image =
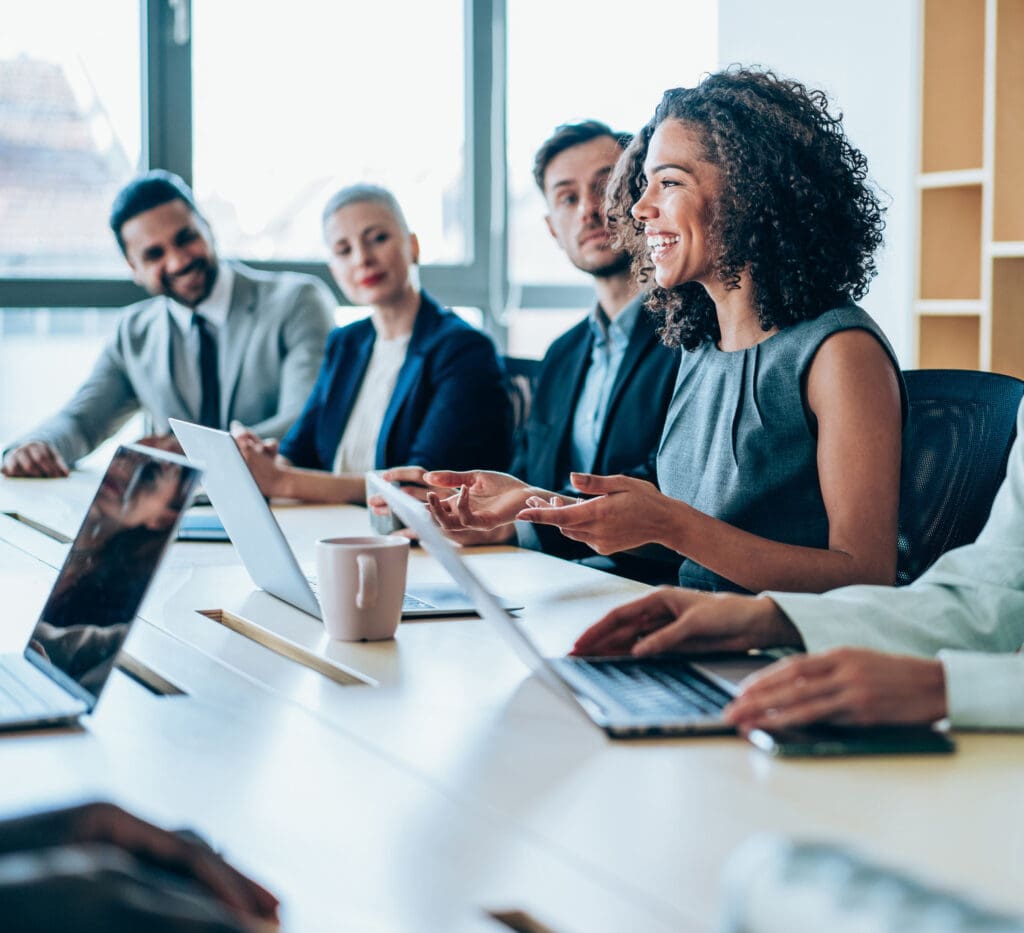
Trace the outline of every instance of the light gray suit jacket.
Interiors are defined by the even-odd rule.
[[[263,273],[232,262],[235,276],[228,318],[218,333],[221,413],[225,426],[235,418],[263,436],[282,437],[299,415],[312,388],[322,360],[326,337],[333,325],[334,300],[326,286],[311,276],[292,273]],[[194,422],[198,417],[177,390],[173,374],[171,329],[175,327],[165,296],[157,296],[128,307],[89,377],[63,409],[7,448],[42,440],[56,448],[69,465],[96,448],[140,408],[148,414],[156,431],[166,433],[170,416]]]
[[[1007,476],[996,497],[988,520],[976,542],[949,552],[908,587],[850,586],[822,595],[768,593],[799,629],[809,652],[845,645],[921,655],[939,655],[945,669],[950,720],[956,725],[1024,729],[1024,656],[1018,652],[1024,642],[1024,403],[1018,412],[1017,438],[1009,457]]]

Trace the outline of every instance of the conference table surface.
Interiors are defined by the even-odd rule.
[[[0,739],[0,816],[92,798],[110,799],[164,825],[193,827],[282,898],[285,930],[496,930],[486,910],[517,909],[556,931],[637,930],[712,930],[718,920],[720,871],[735,847],[756,833],[840,842],[874,859],[997,907],[1024,914],[1023,736],[960,732],[956,755],[786,761],[769,758],[735,736],[614,741],[533,677],[491,625],[475,618],[404,622],[388,643],[340,643],[328,639],[319,621],[254,588],[231,544],[180,542],[171,546],[124,651],[183,692],[163,697],[116,671],[95,713],[76,728],[9,734]],[[0,588],[6,604],[0,651],[18,651],[24,644],[68,546],[95,488],[97,473],[77,470],[68,480],[0,480]],[[466,550],[466,558],[492,589],[523,604],[522,622],[545,654],[564,653],[580,631],[610,608],[646,590],[642,585],[530,551],[501,547]],[[274,510],[301,563],[312,566],[317,537],[369,533],[365,509],[283,504]],[[342,685],[202,615],[202,611],[229,612],[363,676],[370,683]],[[409,581],[444,581],[444,572],[429,555],[413,549]]]

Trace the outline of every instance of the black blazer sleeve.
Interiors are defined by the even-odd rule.
[[[316,469],[329,469],[330,465],[322,465],[317,445],[317,431],[328,396],[328,390],[340,356],[343,342],[341,329],[336,329],[329,336],[325,353],[315,384],[298,418],[280,443],[279,453],[295,466]]]
[[[507,470],[511,456],[511,406],[504,384],[504,374],[493,344],[487,336],[455,320],[437,334],[425,360],[422,391],[417,393],[420,402],[404,421],[406,428],[406,444],[396,443],[389,465],[414,464],[429,469],[480,469]]]

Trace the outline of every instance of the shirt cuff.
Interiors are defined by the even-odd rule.
[[[944,667],[949,721],[954,727],[966,728],[1024,729],[1024,657],[1020,654],[995,654],[950,650],[941,650],[938,656]]]
[[[767,592],[762,594],[773,601],[799,632],[807,652],[818,652],[849,643],[850,624],[848,619],[838,617],[834,610],[817,594],[785,593]]]

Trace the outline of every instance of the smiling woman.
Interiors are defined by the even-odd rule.
[[[709,76],[696,87],[670,90],[619,161],[608,191],[608,215],[619,245],[632,253],[634,274],[649,290],[647,306],[662,315],[662,341],[685,348],[656,466],[660,487],[627,477],[572,476],[576,488],[595,498],[576,504],[535,501],[518,518],[558,526],[564,534],[606,554],[656,542],[681,554],[680,584],[700,589],[821,591],[853,582],[892,583],[896,571],[896,528],[902,417],[906,404],[898,364],[881,330],[853,301],[863,295],[875,270],[872,256],[881,241],[882,210],[866,179],[866,160],[847,140],[823,93],[759,70],[732,69]]]
[[[715,268],[712,244],[708,242],[712,219],[712,208],[721,192],[722,183],[719,169],[703,158],[703,149],[696,131],[677,121],[667,119],[659,125],[652,136],[647,155],[645,173],[648,183],[641,197],[632,207],[632,215],[643,224],[646,243],[659,285],[666,288],[691,282],[701,286],[706,295],[713,282]]]
[[[721,339],[717,297],[727,290],[742,294],[765,332],[817,316],[830,307],[862,297],[875,273],[874,253],[882,242],[883,210],[867,179],[867,161],[844,136],[841,119],[830,114],[825,94],[763,72],[736,70],[712,75],[695,88],[667,90],[652,119],[638,133],[620,165],[609,196],[609,218],[625,248],[632,254],[635,274],[643,283],[655,279],[647,306],[665,314],[665,340],[692,350],[707,339]],[[711,279],[689,278],[647,245],[647,238],[661,232],[680,235],[660,208],[684,211],[713,238]],[[694,197],[700,197],[702,215],[695,215]]]

